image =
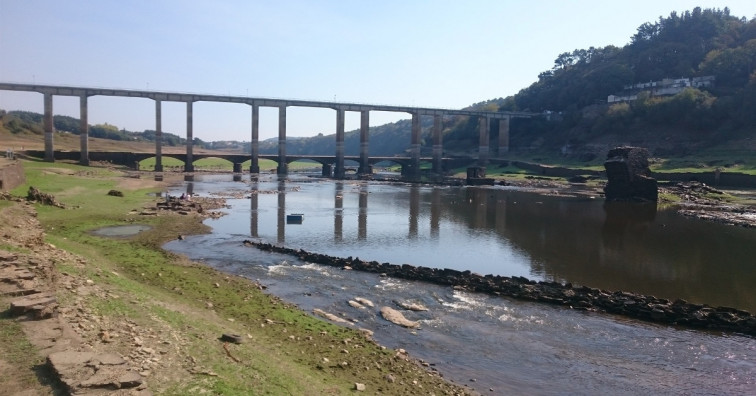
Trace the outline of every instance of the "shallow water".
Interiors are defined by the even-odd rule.
[[[147,225],[141,225],[135,224],[133,225],[128,225],[112,226],[100,228],[92,231],[91,233],[98,236],[111,237],[127,237],[132,236],[144,231],[151,229],[151,226]]]
[[[376,341],[391,347],[407,349],[412,355],[430,362],[448,378],[483,392],[543,394],[749,394],[756,385],[756,341],[751,338],[675,328],[496,297],[465,293],[443,287],[324,267],[242,246],[241,240],[253,238],[332,255],[445,268],[469,269],[475,272],[559,280],[599,287],[681,297],[713,304],[752,307],[754,276],[747,259],[753,257],[753,232],[686,219],[669,212],[656,212],[647,208],[605,207],[600,200],[539,196],[505,189],[441,188],[323,182],[263,182],[253,185],[227,182],[221,178],[191,184],[192,193],[206,194],[212,191],[257,190],[250,198],[230,201],[230,215],[210,222],[214,233],[167,243],[166,248],[204,261],[217,268],[261,281],[272,292],[308,311],[318,308],[354,319],[363,327],[374,330]],[[378,312],[380,305],[395,306],[394,300],[419,302],[429,307],[429,312],[406,312],[408,318],[421,321],[423,327],[415,332],[385,322]],[[360,310],[346,304],[357,295],[375,301],[376,308]],[[281,219],[291,212],[306,213],[302,225],[287,225]]]

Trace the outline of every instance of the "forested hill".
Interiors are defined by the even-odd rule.
[[[552,69],[540,73],[538,81],[511,97],[494,101],[501,110],[544,112],[555,112],[561,115],[559,122],[530,121],[526,126],[513,126],[512,147],[517,148],[575,149],[596,144],[607,145],[625,143],[646,145],[662,152],[671,150],[680,155],[701,148],[750,138],[756,128],[756,20],[730,15],[729,9],[695,9],[679,14],[673,12],[667,17],[661,17],[655,22],[642,24],[624,47],[609,46],[600,48],[579,49],[558,55]],[[608,95],[627,93],[623,88],[629,85],[672,79],[703,77],[714,76],[714,85],[703,88],[687,88],[675,95],[653,95],[642,90],[628,93],[637,95],[637,100],[607,104]]]

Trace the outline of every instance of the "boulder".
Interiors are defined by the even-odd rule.
[[[412,328],[419,328],[420,324],[419,322],[406,319],[402,313],[390,307],[385,306],[380,309],[381,316],[388,321],[403,327]]]
[[[610,150],[604,165],[606,170],[608,182],[604,189],[606,201],[629,201],[652,202],[658,201],[658,189],[656,180],[650,177],[650,173],[648,160],[649,154],[645,148],[623,146]]]

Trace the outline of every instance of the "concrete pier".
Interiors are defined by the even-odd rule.
[[[84,96],[80,96],[80,159],[79,164],[87,166],[90,164],[89,158],[88,145],[88,102],[87,104],[88,99],[86,95],[82,95]]]
[[[437,174],[442,174],[443,172],[442,166],[443,144],[443,137],[442,132],[443,124],[443,120],[441,115],[434,115],[433,122],[433,143],[432,156],[433,160],[432,165],[432,171]]]
[[[358,175],[367,175],[372,173],[372,168],[369,163],[369,110],[361,110],[360,135],[360,163],[358,171]]]
[[[162,157],[162,121],[161,100],[155,100],[156,108],[156,123],[155,146],[155,172],[163,172]]]
[[[252,106],[251,134],[251,155],[250,174],[259,174],[260,170],[259,165],[259,105],[253,103]]]
[[[186,147],[186,153],[185,172],[194,172],[193,157],[193,102],[189,101],[187,104],[187,116],[186,125],[187,130]]]
[[[509,152],[509,139],[510,121],[510,117],[499,118],[499,127],[498,150],[498,156],[501,157]]]
[[[54,156],[53,137],[54,132],[53,113],[53,96],[49,93],[43,93],[44,109],[44,116],[43,120],[44,134],[44,139],[45,155],[44,160],[47,162],[55,162]]]
[[[483,167],[487,165],[489,157],[489,119],[486,117],[479,117],[479,145],[478,166]]]
[[[337,120],[336,125],[336,141],[335,154],[336,158],[334,176],[337,179],[344,179],[345,175],[344,145],[345,123],[345,111],[341,108],[337,108],[336,111]]]
[[[279,106],[279,118],[278,155],[278,161],[277,174],[280,176],[285,176],[288,172],[287,168],[286,155],[286,106]]]
[[[412,113],[411,129],[411,138],[410,151],[411,163],[410,168],[406,175],[412,179],[416,179],[420,177],[420,148],[421,132],[420,113]]]

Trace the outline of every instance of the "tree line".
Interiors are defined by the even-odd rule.
[[[7,129],[14,134],[26,131],[36,134],[43,134],[43,115],[39,113],[26,111],[4,111],[0,110],[0,114]],[[154,142],[156,138],[156,130],[145,130],[141,132],[129,131],[110,124],[103,124],[89,125],[88,131],[89,137],[121,141],[141,141]],[[53,126],[56,131],[80,135],[80,119],[69,116],[53,115]],[[172,133],[162,132],[162,139],[163,145],[172,146],[186,145],[186,139]],[[204,148],[212,145],[194,137],[193,141],[195,146]]]

